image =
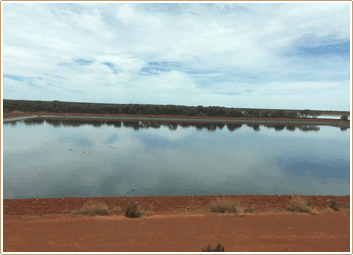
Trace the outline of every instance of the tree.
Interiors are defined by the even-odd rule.
[[[220,107],[222,108],[219,108],[217,112],[217,116],[222,116],[226,115],[226,111],[224,107]]]
[[[191,113],[187,110],[183,110],[182,115],[187,116],[191,115],[189,114]]]
[[[268,110],[263,110],[260,115],[261,115],[262,118],[266,118],[270,117],[271,112]]]
[[[278,118],[284,118],[286,115],[285,111],[283,110],[278,110],[276,111]]]
[[[231,109],[230,111],[229,109],[228,116],[231,117],[241,117],[243,116],[241,111],[233,109]]]
[[[195,116],[205,117],[207,115],[205,114],[201,111],[202,112],[200,112]]]
[[[291,112],[287,112],[286,115],[287,118],[298,118],[298,114],[296,112],[292,111]]]
[[[122,113],[125,114],[129,114],[130,108],[130,106],[128,105],[124,105],[122,108]]]
[[[197,110],[193,108],[189,111],[189,116],[195,116],[197,114]]]
[[[270,115],[272,119],[273,118],[278,118],[278,114],[277,111],[271,111]]]
[[[156,110],[154,108],[150,107],[149,107],[146,112],[148,115],[155,115],[156,114]]]
[[[253,110],[253,114],[252,112],[253,116],[258,117],[260,116],[260,110],[257,109]]]
[[[348,116],[345,114],[344,113],[341,117],[341,120],[347,121],[348,120]]]
[[[122,112],[121,107],[117,105],[116,105],[114,106],[113,107],[113,114],[121,114]]]
[[[137,113],[137,112],[136,108],[132,107],[130,107],[129,114],[132,115],[136,115]]]

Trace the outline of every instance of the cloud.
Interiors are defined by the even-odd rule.
[[[233,107],[289,108],[302,108],[305,98],[322,97],[329,101],[313,100],[308,107],[312,109],[327,109],[328,104],[333,106],[333,110],[348,110],[350,86],[350,18],[349,3],[319,3],[143,3],[37,3],[25,4],[5,3],[3,8],[4,20],[3,32],[4,98],[13,99],[78,101],[129,103],[203,105],[215,105]],[[37,77],[44,80],[15,80],[10,77]],[[328,100],[325,93],[329,90],[335,91]],[[69,93],[73,90],[82,91],[81,95]],[[32,88],[33,93],[24,93]],[[268,97],[277,99],[272,101]],[[303,90],[307,93],[304,97]]]

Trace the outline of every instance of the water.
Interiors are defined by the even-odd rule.
[[[31,198],[86,197],[154,196],[215,195],[289,195],[293,194],[312,195],[333,195],[338,196],[350,194],[350,130],[327,126],[310,126],[296,127],[292,126],[234,125],[205,125],[171,124],[127,122],[112,122],[46,121],[32,120],[32,121],[3,124],[3,189],[4,199]]]
[[[321,115],[316,117],[318,118],[316,119],[341,119],[341,116],[343,115]],[[350,120],[350,116],[348,116],[348,120]],[[308,118],[312,118],[310,115]]]

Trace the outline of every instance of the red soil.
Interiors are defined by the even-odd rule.
[[[246,214],[242,217],[234,216],[219,216],[212,214],[182,214],[178,211],[179,207],[194,206],[198,208],[207,208],[208,204],[221,196],[183,197],[128,197],[106,198],[66,198],[44,199],[7,199],[3,200],[4,218],[3,238],[4,252],[199,252],[209,244],[214,247],[220,242],[228,252],[350,252],[350,211],[330,212],[321,212],[317,215],[305,214],[282,213],[278,214],[266,212],[266,208],[284,208],[292,197],[287,195],[277,196],[260,196],[246,195],[244,196],[225,196],[236,199],[249,207],[253,206],[260,212]],[[110,210],[117,206],[123,207],[131,202],[137,202],[143,209],[148,210],[150,205],[153,205],[155,214],[144,218],[130,219],[122,215],[87,217],[67,217],[61,218],[60,214],[81,208],[88,199],[107,204]],[[343,205],[350,207],[350,196],[303,196],[306,200],[312,200],[312,205],[320,210],[326,208],[331,198]],[[166,212],[169,207],[178,213]],[[23,216],[34,216],[42,215],[38,218],[29,218]],[[46,214],[56,214],[56,217],[43,216]]]

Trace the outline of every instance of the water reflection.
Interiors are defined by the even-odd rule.
[[[29,120],[24,120],[24,122],[27,126],[38,125],[42,124],[47,123],[55,127],[65,126],[66,127],[79,127],[85,125],[91,125],[95,127],[101,127],[105,125],[109,126],[120,127],[132,128],[134,130],[147,129],[149,128],[158,129],[162,126],[168,127],[170,131],[175,131],[179,126],[182,128],[188,128],[193,127],[200,131],[204,129],[211,132],[218,130],[216,129],[222,130],[225,125],[228,130],[232,132],[242,127],[244,124],[234,124],[212,123],[185,123],[169,122],[143,121],[96,121],[82,120],[84,121],[76,120],[63,120],[41,119],[31,119]],[[294,131],[298,129],[304,132],[313,131],[319,131],[321,127],[314,125],[278,125],[256,124],[245,124],[257,132],[261,130],[261,126],[278,131],[288,130],[289,131]],[[10,122],[11,125],[16,125],[16,122]],[[347,128],[343,128],[339,128],[343,131],[347,130]]]
[[[283,194],[346,195],[350,193],[350,133],[332,126],[305,126],[246,124],[154,122],[128,121],[130,122],[111,121],[40,120],[33,119],[4,125],[3,186],[4,198],[46,197],[131,196],[142,194],[146,196],[154,196],[167,194],[175,196],[186,195]]]

